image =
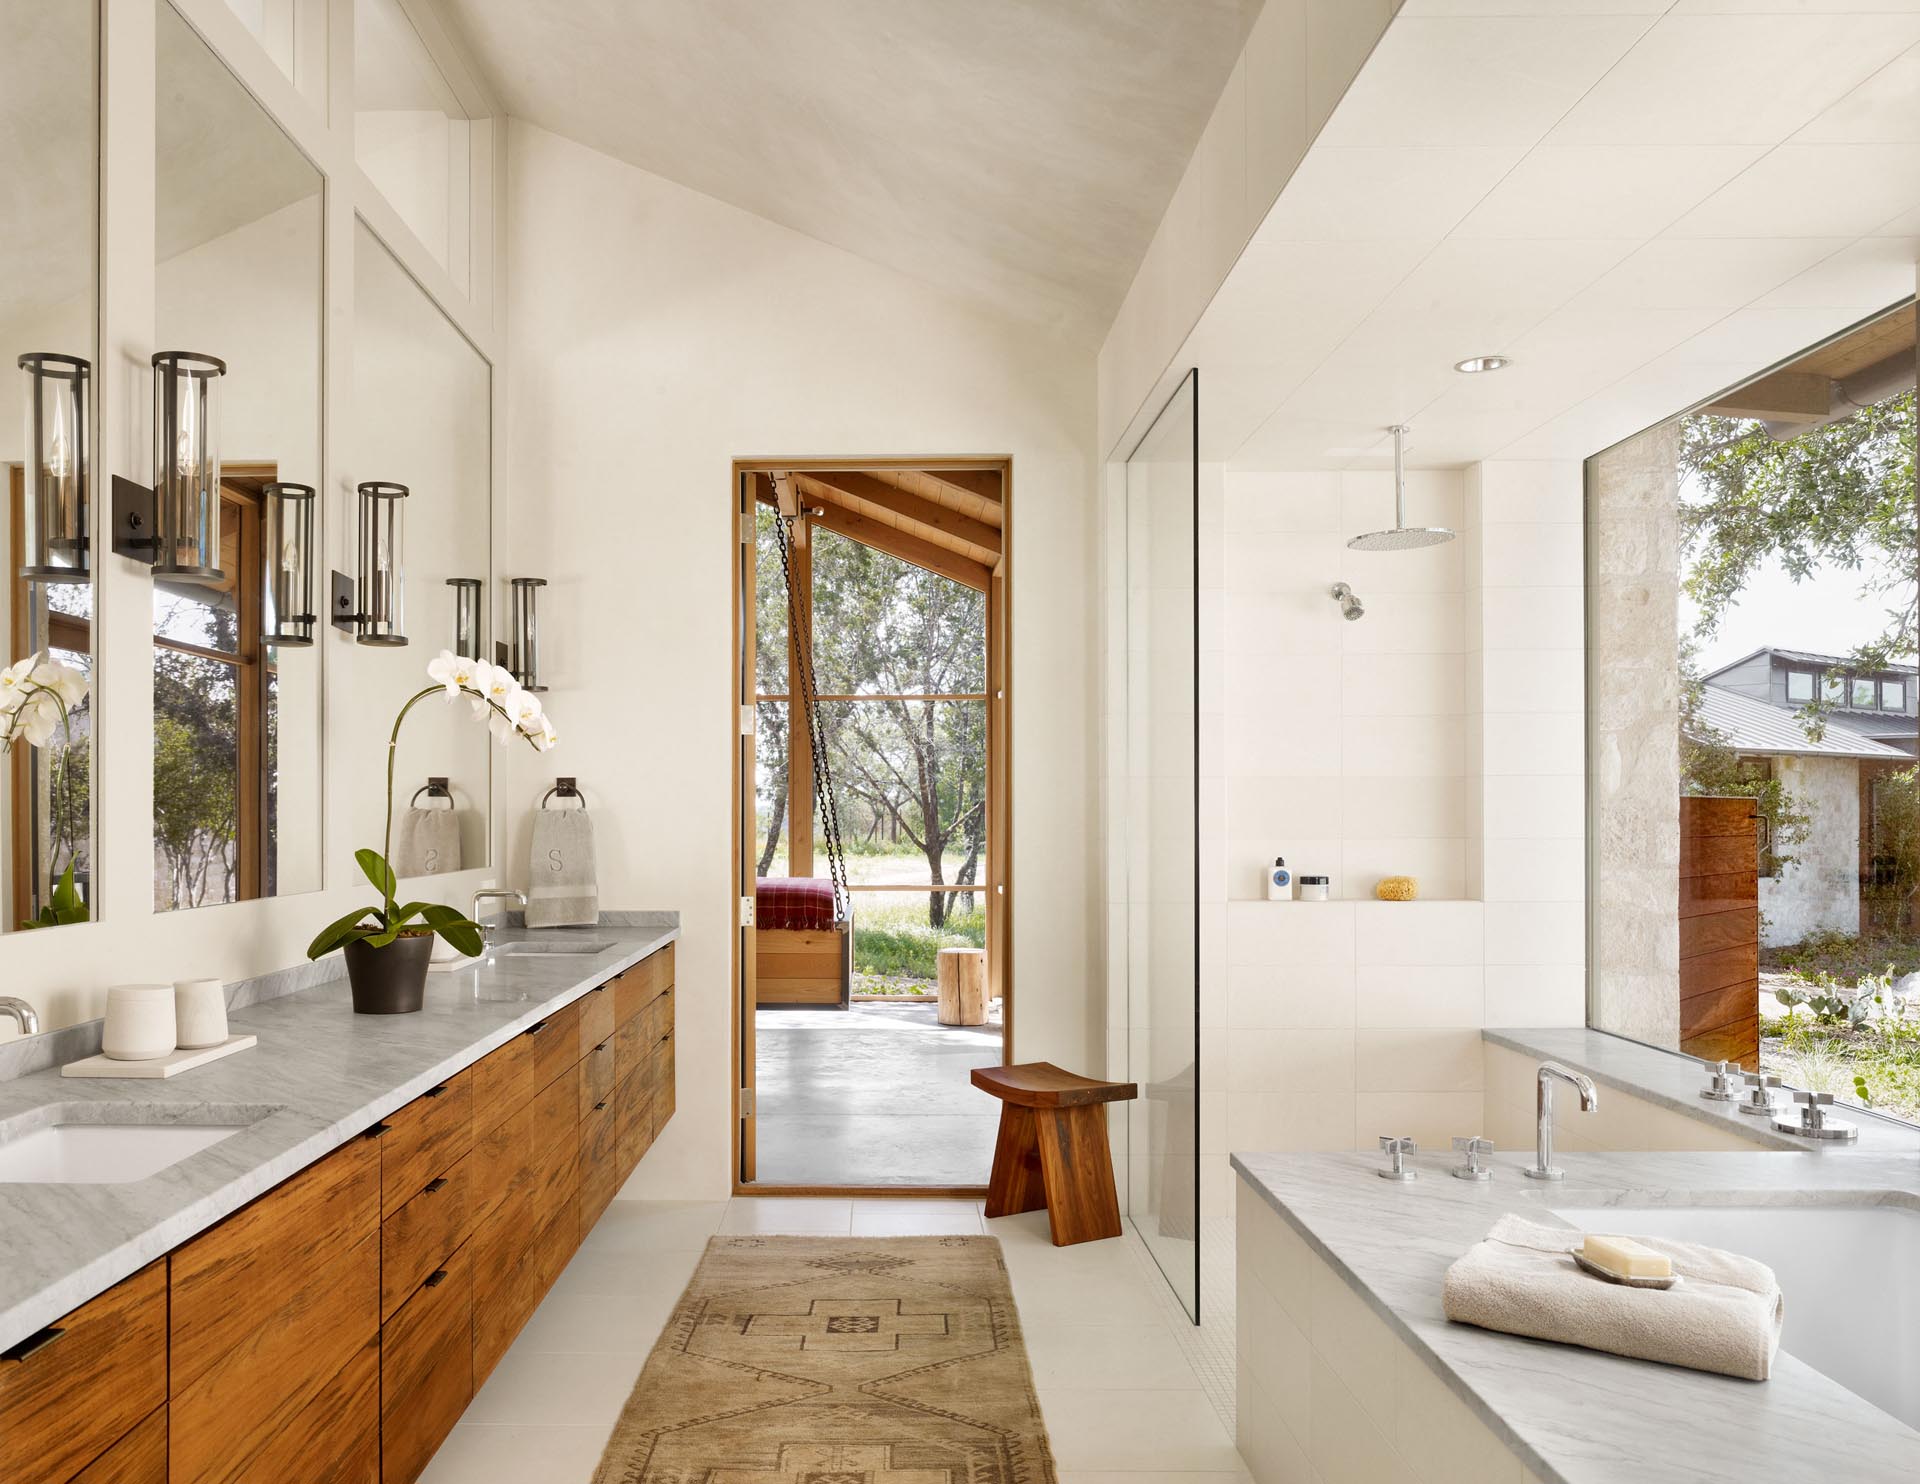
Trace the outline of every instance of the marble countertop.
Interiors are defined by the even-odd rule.
[[[525,939],[551,943],[566,935],[611,945],[593,954],[539,953],[500,956],[457,971],[431,973],[421,1012],[395,1016],[355,1016],[344,977],[229,1013],[231,1031],[257,1035],[258,1046],[167,1080],[71,1080],[52,1068],[0,1083],[0,1126],[16,1134],[52,1122],[112,1122],[120,1109],[139,1108],[127,1121],[204,1123],[267,1112],[255,1123],[145,1180],[121,1184],[0,1184],[0,1349],[11,1346],[212,1225],[543,1018],[678,937],[677,926],[601,926],[577,929],[499,931],[496,944]]]
[[[1758,1384],[1485,1331],[1445,1320],[1440,1303],[1445,1269],[1509,1211],[1549,1221],[1552,1208],[1609,1205],[1903,1204],[1920,1210],[1920,1166],[1912,1156],[1857,1154],[1836,1160],[1800,1153],[1561,1154],[1565,1183],[1543,1190],[1519,1174],[1531,1155],[1496,1155],[1496,1178],[1483,1185],[1446,1178],[1447,1156],[1416,1156],[1422,1179],[1401,1185],[1375,1179],[1379,1158],[1357,1154],[1232,1156],[1243,1183],[1239,1199],[1265,1199],[1539,1478],[1552,1484],[1748,1484],[1760,1479],[1847,1480],[1851,1484],[1910,1484],[1920,1477],[1920,1434],[1783,1351],[1768,1383]]]
[[[1557,1060],[1586,1073],[1601,1085],[1609,1085],[1699,1121],[1719,1124],[1752,1143],[1798,1152],[1850,1156],[1862,1153],[1920,1153],[1920,1127],[1837,1103],[1830,1113],[1859,1127],[1859,1138],[1850,1144],[1810,1140],[1772,1130],[1770,1120],[1741,1113],[1735,1104],[1705,1100],[1698,1095],[1710,1076],[1698,1059],[1588,1028],[1552,1028],[1548,1029],[1487,1029],[1482,1034],[1485,1041],[1535,1058]],[[1797,1115],[1799,1106],[1788,1102],[1785,1109]]]

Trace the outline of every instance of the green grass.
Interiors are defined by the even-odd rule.
[[[909,901],[881,906],[871,904],[871,894],[857,894],[853,954],[855,972],[887,977],[932,980],[936,979],[938,951],[944,947],[985,947],[985,916],[983,907],[966,913],[950,912],[943,928],[935,929],[929,923],[925,898],[914,895]]]

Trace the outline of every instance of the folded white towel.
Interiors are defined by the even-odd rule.
[[[1633,1239],[1667,1255],[1682,1283],[1666,1291],[1625,1286],[1580,1270],[1570,1255],[1584,1234],[1507,1215],[1478,1243],[1446,1271],[1442,1305],[1448,1319],[1489,1329],[1753,1380],[1766,1380],[1780,1339],[1784,1310],[1781,1292],[1772,1270],[1757,1261],[1710,1247],[1643,1236]]]
[[[525,916],[528,927],[550,927],[598,924],[598,899],[592,818],[585,809],[536,809],[530,853],[529,883]]]

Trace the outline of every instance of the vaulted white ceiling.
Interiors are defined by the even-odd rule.
[[[1258,0],[652,0],[447,0],[446,6],[507,111],[660,175],[906,273],[1070,332],[1098,336],[1110,321],[1238,55]]]
[[[1320,468],[1378,464],[1388,453],[1385,425],[1411,422],[1410,461],[1435,466],[1491,457],[1584,457],[1914,292],[1920,245],[1920,0],[1407,0],[1189,339],[1182,361],[1200,366],[1203,431],[1209,454],[1252,467]],[[1489,352],[1512,356],[1508,370],[1469,378],[1451,370],[1453,361]]]

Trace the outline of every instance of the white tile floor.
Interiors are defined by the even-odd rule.
[[[1250,1484],[1229,1429],[1193,1361],[1192,1328],[1178,1322],[1137,1236],[1056,1250],[1048,1240],[1044,1212],[986,1222],[976,1201],[742,1198],[708,1203],[615,1202],[595,1228],[422,1477],[425,1484],[586,1484],[643,1364],[711,1235],[722,1232],[877,1235],[987,1232],[1002,1242],[1061,1484]]]

